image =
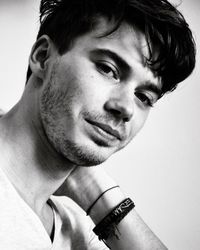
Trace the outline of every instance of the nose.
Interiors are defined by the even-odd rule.
[[[120,92],[117,97],[116,95],[108,100],[105,104],[105,108],[107,112],[111,113],[115,118],[123,120],[123,122],[129,122],[133,116],[134,112],[134,108],[133,97],[134,96],[130,97],[130,94]]]

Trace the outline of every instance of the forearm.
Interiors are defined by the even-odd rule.
[[[127,197],[123,193],[119,187],[117,187],[110,189],[111,187],[116,186],[116,184],[113,179],[109,176],[100,168],[79,168],[71,174],[64,184],[61,190],[61,195],[66,195],[70,197],[77,203],[87,212],[89,207],[91,207],[91,205],[105,190],[111,189],[104,193],[95,203],[90,210],[89,215],[96,225],[111,211],[121,202]],[[157,250],[155,249],[163,250],[167,249],[149,228],[140,217],[133,208],[120,222],[117,226],[118,234],[119,237],[111,236],[106,240],[106,244],[113,250]]]
[[[111,249],[116,250],[132,250],[130,249],[137,250],[157,250],[155,249],[163,250],[167,249],[144,222],[137,213],[134,208],[125,216],[117,226],[117,237],[113,236],[109,237],[106,241],[106,243]],[[91,211],[90,215],[95,224],[97,224],[116,206],[123,200],[126,198],[120,190],[119,187],[115,189],[111,190],[104,195],[94,206]]]

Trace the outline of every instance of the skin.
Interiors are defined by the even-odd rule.
[[[112,154],[126,146],[138,132],[142,127],[150,111],[150,104],[155,103],[158,98],[158,94],[148,88],[149,81],[155,86],[159,87],[159,81],[145,64],[144,57],[148,57],[148,51],[145,39],[142,33],[136,30],[133,31],[129,26],[124,24],[118,31],[108,37],[99,38],[99,35],[106,31],[106,26],[104,22],[96,30],[84,35],[77,39],[71,50],[60,57],[55,50],[53,58],[50,62],[50,68],[44,80],[41,96],[41,118],[45,131],[50,142],[58,152],[75,164],[80,165],[96,165],[108,159]],[[101,129],[103,125],[108,125],[113,130],[115,130],[115,135],[109,132]],[[123,64],[111,56],[114,53],[123,60]]]
[[[100,169],[81,167],[96,165],[106,160],[114,153],[127,145],[143,126],[152,106],[160,96],[160,83],[145,63],[145,58],[148,58],[148,50],[144,35],[136,29],[130,28],[127,24],[123,24],[117,31],[108,37],[100,37],[111,25],[102,19],[98,26],[91,32],[76,39],[72,48],[63,55],[59,55],[58,51],[49,37],[44,34],[34,45],[29,60],[32,72],[20,101],[6,114],[0,120],[0,166],[13,184],[20,195],[40,219],[49,235],[51,234],[53,223],[53,214],[47,202],[49,198],[60,186],[63,194],[69,196],[85,210],[89,207],[99,194],[116,183]],[[135,247],[132,249],[166,249],[134,211],[127,216],[119,226],[119,230],[123,232],[121,240],[109,239],[108,243],[113,250],[130,249],[130,245]],[[117,188],[105,194],[104,199],[100,199],[92,210],[90,216],[96,224],[126,196]]]

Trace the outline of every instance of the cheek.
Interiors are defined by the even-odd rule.
[[[149,112],[150,111],[144,111],[138,110],[140,111],[136,112],[131,122],[130,129],[130,135],[131,139],[136,136],[138,132],[142,129],[147,119]]]
[[[44,106],[51,112],[52,116],[57,118],[57,121],[67,118],[71,120],[78,120],[82,112],[89,112],[102,113],[103,111],[104,104],[109,96],[109,93],[111,90],[107,84],[105,84],[99,74],[90,65],[86,64],[84,68],[79,65],[75,64],[71,64],[71,66],[68,66],[63,62],[55,65],[55,69],[54,67],[48,84],[47,82],[43,100],[47,102]]]
[[[62,85],[67,85],[69,90],[70,87],[70,95],[72,96],[73,95],[76,99],[76,103],[88,105],[88,108],[92,108],[99,104],[100,105],[102,106],[106,98],[109,94],[110,88],[109,90],[108,84],[105,84],[106,82],[102,77],[99,72],[97,72],[92,63],[90,63],[87,61],[79,61],[75,60],[66,70],[66,65],[62,64],[61,68],[60,69],[60,75],[64,75],[61,80],[62,81]]]
[[[89,74],[81,74],[83,75],[77,76],[73,79],[72,87],[71,88],[71,94],[74,95],[74,99],[75,105],[80,107],[80,109],[85,109],[89,111],[91,110],[95,110],[99,112],[101,111],[101,112],[107,97],[109,93],[108,94],[108,89],[104,88],[101,80],[96,77],[95,74],[87,75]]]

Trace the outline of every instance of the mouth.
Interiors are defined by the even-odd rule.
[[[120,134],[118,130],[114,129],[110,126],[106,124],[101,123],[94,121],[88,120],[86,119],[87,122],[92,125],[98,128],[108,135],[109,136],[116,139],[121,141],[122,140],[122,136]]]

